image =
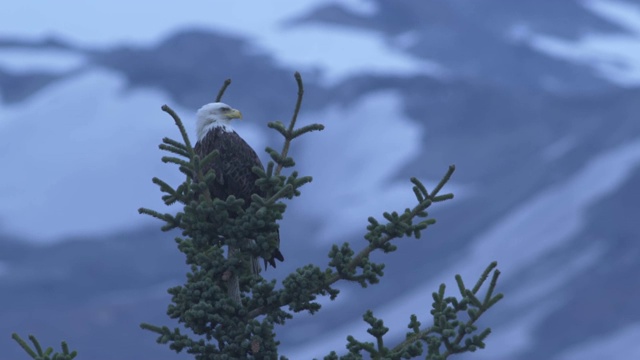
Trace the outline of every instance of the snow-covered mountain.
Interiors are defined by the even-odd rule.
[[[365,289],[343,284],[341,295],[313,317],[303,314],[278,331],[283,354],[295,360],[316,357],[344,348],[349,333],[367,339],[362,313],[372,308],[400,340],[412,312],[427,320],[433,292],[442,281],[451,285],[456,272],[472,282],[490,261],[497,260],[503,275],[499,287],[507,297],[481,322],[494,328],[486,349],[463,357],[471,359],[633,359],[640,355],[637,339],[640,331],[639,231],[635,225],[640,209],[640,76],[640,5],[629,1],[452,0],[402,1],[363,0],[298,2],[281,0],[254,4],[250,11],[240,1],[214,5],[201,1],[192,5],[129,3],[125,14],[114,3],[89,5],[79,0],[65,0],[63,5],[38,8],[48,15],[36,21],[24,21],[38,15],[26,2],[7,3],[0,14],[0,216],[0,346],[7,357],[18,358],[22,350],[9,340],[10,332],[33,333],[48,345],[65,339],[85,357],[95,359],[150,358],[181,359],[138,328],[140,322],[171,324],[163,315],[169,300],[164,289],[183,280],[185,268],[169,234],[160,234],[158,224],[136,214],[139,206],[161,209],[160,194],[150,180],[155,175],[176,184],[181,178],[173,168],[160,162],[157,146],[163,136],[178,137],[173,121],[159,109],[166,102],[189,124],[197,107],[212,100],[224,78],[234,79],[224,98],[246,115],[238,130],[257,150],[279,146],[279,136],[264,126],[268,120],[288,120],[296,97],[292,72],[300,69],[307,87],[301,123],[322,122],[327,130],[304,137],[291,149],[301,172],[315,179],[291,205],[281,226],[286,263],[266,275],[278,277],[309,262],[323,264],[331,243],[346,241],[360,249],[367,217],[413,205],[409,176],[417,176],[432,188],[451,163],[458,167],[448,188],[456,199],[431,208],[438,222],[418,241],[400,240],[398,252],[375,257],[388,263],[382,284]]]

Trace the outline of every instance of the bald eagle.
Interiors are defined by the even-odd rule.
[[[197,112],[197,125],[196,123],[198,141],[194,148],[195,153],[202,158],[216,150],[220,153],[213,161],[203,168],[203,172],[213,169],[216,175],[216,180],[210,190],[213,197],[225,200],[230,195],[234,195],[237,199],[244,199],[244,209],[248,208],[251,202],[251,195],[255,193],[261,196],[266,196],[255,183],[259,176],[251,170],[255,166],[265,169],[256,153],[233,129],[229,123],[234,119],[242,118],[241,112],[221,102],[205,104]],[[277,247],[268,259],[264,258],[265,270],[268,264],[275,268],[276,264],[275,260],[284,261],[282,254]],[[277,237],[279,245],[279,230]]]

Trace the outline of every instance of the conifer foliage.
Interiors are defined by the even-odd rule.
[[[161,108],[171,115],[180,130],[183,142],[165,138],[159,148],[173,154],[162,158],[163,162],[176,164],[187,179],[175,189],[160,179],[152,179],[165,194],[163,199],[167,205],[178,202],[184,205],[183,211],[174,215],[141,208],[140,212],[164,220],[163,230],[182,229],[182,236],[176,239],[180,251],[184,253],[191,268],[184,285],[168,289],[173,298],[167,314],[178,321],[200,338],[196,339],[184,334],[178,329],[142,324],[143,328],[160,334],[158,342],[167,343],[176,351],[184,350],[195,355],[196,359],[257,357],[264,358],[277,358],[277,343],[275,339],[274,324],[282,324],[292,316],[281,308],[288,304],[300,302],[296,307],[302,310],[309,307],[310,297],[296,290],[298,286],[289,281],[296,289],[275,290],[276,282],[254,276],[250,270],[250,258],[260,256],[268,258],[277,245],[275,236],[276,220],[280,220],[287,206],[281,201],[300,195],[300,187],[312,180],[309,176],[299,177],[295,170],[287,176],[281,174],[282,170],[291,168],[296,164],[288,154],[290,142],[303,134],[325,128],[317,123],[295,129],[297,117],[303,96],[302,78],[296,73],[299,89],[299,95],[293,117],[287,128],[280,121],[268,124],[285,138],[285,145],[280,152],[267,147],[271,160],[264,171],[256,166],[253,170],[259,177],[257,183],[267,196],[253,195],[251,205],[243,211],[243,200],[230,196],[226,199],[212,198],[208,188],[217,177],[213,170],[203,173],[202,168],[217,156],[215,152],[201,159],[195,153],[180,118],[166,105]],[[228,79],[217,97],[218,102],[230,82]],[[313,290],[309,288],[307,292],[324,293],[324,289]],[[224,247],[235,249],[225,255]]]
[[[77,355],[77,351],[70,351],[67,343],[63,341],[61,344],[62,352],[54,352],[52,347],[43,350],[39,342],[34,335],[29,335],[29,340],[33,343],[33,348],[17,334],[13,332],[12,337],[25,352],[34,360],[73,360]]]
[[[322,125],[314,124],[299,128],[295,127],[303,96],[303,86],[300,74],[295,73],[299,91],[292,119],[287,127],[277,121],[268,124],[284,138],[283,150],[266,149],[271,158],[265,171],[253,168],[259,176],[258,183],[268,196],[253,195],[251,205],[243,211],[242,201],[231,196],[226,199],[213,199],[208,191],[208,184],[216,178],[214,172],[202,173],[202,166],[218,155],[214,153],[202,159],[195,154],[183,125],[178,116],[167,106],[163,107],[173,118],[181,133],[183,142],[165,138],[160,148],[178,156],[163,156],[164,162],[177,164],[186,177],[185,182],[175,189],[157,178],[152,179],[165,194],[162,199],[169,205],[177,201],[184,205],[184,210],[175,215],[163,214],[145,208],[140,211],[165,221],[164,230],[180,228],[183,236],[176,240],[191,267],[186,284],[168,290],[174,297],[167,313],[193,332],[199,338],[190,337],[179,330],[145,324],[141,327],[159,333],[158,343],[167,343],[176,351],[186,350],[198,359],[223,358],[278,358],[278,343],[275,339],[274,324],[282,325],[297,312],[306,311],[314,313],[321,309],[316,297],[326,295],[333,299],[340,293],[333,285],[341,280],[356,282],[364,287],[378,283],[385,265],[372,262],[369,257],[372,251],[379,249],[387,253],[397,249],[391,241],[404,236],[420,237],[422,231],[435,222],[425,210],[434,203],[452,199],[452,194],[438,195],[456,168],[452,165],[431,194],[419,180],[411,178],[417,204],[401,213],[383,213],[383,222],[370,217],[366,236],[367,246],[356,255],[348,243],[331,248],[329,268],[325,269],[310,264],[298,269],[283,280],[281,288],[277,288],[275,280],[269,281],[252,275],[248,265],[250,256],[269,256],[276,245],[273,233],[286,208],[282,200],[299,196],[301,187],[312,180],[310,176],[299,176],[293,168],[296,162],[287,155],[291,141],[311,131],[324,129]],[[483,341],[489,333],[488,329],[472,337],[478,317],[499,300],[501,295],[492,296],[499,273],[495,270],[488,292],[482,302],[476,295],[484,281],[496,265],[492,263],[473,289],[466,289],[461,278],[457,278],[461,298],[444,297],[444,284],[434,296],[433,310],[434,326],[422,330],[416,316],[412,317],[409,326],[412,331],[400,346],[392,349],[385,348],[382,338],[387,329],[369,310],[363,319],[372,326],[368,332],[376,338],[376,345],[348,338],[349,358],[359,358],[364,351],[374,358],[403,358],[420,355],[425,342],[431,359],[445,358],[449,355],[484,347]],[[239,280],[240,295],[234,299],[230,281],[234,274]],[[459,321],[457,315],[461,310],[468,313],[468,321]],[[218,101],[231,81],[227,80],[218,95]],[[225,255],[224,247],[238,250]],[[328,359],[338,358],[335,352],[328,355]],[[281,174],[284,169],[291,170],[288,176]]]
[[[165,204],[181,203],[182,210],[174,214],[142,208],[138,212],[163,220],[162,230],[180,229],[182,234],[175,239],[190,268],[185,284],[168,289],[172,297],[167,313],[170,318],[177,319],[183,328],[141,324],[141,328],[157,333],[157,343],[166,344],[176,352],[187,351],[197,360],[214,359],[278,359],[279,355],[274,325],[282,325],[296,313],[304,311],[314,314],[322,308],[317,300],[319,296],[328,296],[332,301],[340,294],[334,285],[340,281],[354,282],[364,287],[379,283],[385,264],[371,261],[370,254],[377,249],[389,254],[398,248],[392,241],[402,237],[420,238],[421,233],[436,222],[426,211],[431,205],[454,198],[452,194],[439,194],[456,169],[451,165],[438,185],[430,193],[418,179],[411,178],[417,203],[401,212],[385,212],[380,220],[369,216],[363,249],[356,253],[348,242],[333,246],[329,253],[329,266],[324,268],[311,264],[299,268],[285,277],[279,286],[275,280],[269,281],[251,272],[251,257],[269,257],[277,245],[277,220],[282,219],[287,206],[282,200],[301,196],[301,187],[313,179],[309,176],[301,176],[294,170],[295,162],[289,155],[290,142],[305,134],[325,128],[320,123],[295,128],[304,92],[300,73],[295,73],[298,95],[292,118],[287,126],[278,121],[267,124],[284,138],[282,150],[266,149],[271,158],[265,170],[254,167],[253,171],[260,176],[257,183],[267,196],[252,195],[250,207],[243,207],[244,200],[230,196],[225,199],[213,198],[208,188],[216,178],[214,171],[203,172],[203,168],[219,154],[213,153],[201,159],[195,152],[182,122],[177,114],[165,104],[161,109],[172,117],[180,132],[182,141],[165,138],[159,148],[169,153],[161,161],[176,165],[186,179],[175,188],[157,177],[152,180],[162,191]],[[472,288],[467,288],[460,275],[455,278],[460,296],[445,296],[445,284],[434,293],[430,316],[425,320],[430,326],[424,326],[414,314],[408,320],[408,332],[401,343],[389,348],[384,336],[390,330],[368,309],[363,316],[374,342],[356,340],[352,335],[347,338],[346,349],[331,352],[324,359],[405,359],[419,357],[436,360],[447,359],[450,355],[484,348],[484,341],[491,331],[487,328],[478,332],[477,321],[485,312],[502,298],[502,294],[494,294],[499,274],[496,262],[489,265]],[[227,79],[218,94],[216,102],[220,100],[229,84]],[[422,315],[426,309],[415,309]]]

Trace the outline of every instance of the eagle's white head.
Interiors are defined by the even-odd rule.
[[[243,118],[241,112],[224,103],[218,102],[213,103],[209,103],[201,107],[196,114],[197,119],[196,128],[198,140],[202,140],[209,130],[220,126],[225,131],[233,130],[230,125],[231,120]]]

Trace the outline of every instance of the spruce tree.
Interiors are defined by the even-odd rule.
[[[172,299],[167,311],[169,317],[177,320],[186,330],[141,323],[142,328],[158,334],[157,343],[167,344],[176,352],[186,351],[198,360],[213,359],[277,359],[279,355],[274,325],[283,325],[297,313],[305,311],[314,314],[321,309],[317,296],[327,296],[333,301],[340,293],[334,286],[340,281],[354,282],[363,287],[379,283],[385,264],[371,261],[370,254],[378,249],[387,254],[396,250],[394,240],[404,237],[420,238],[423,231],[436,222],[426,211],[433,204],[452,199],[454,194],[439,194],[456,169],[451,165],[437,186],[429,192],[417,178],[410,178],[417,203],[403,211],[384,212],[379,219],[370,216],[362,248],[356,253],[348,242],[332,247],[329,253],[329,266],[325,268],[310,264],[297,269],[278,284],[275,280],[268,281],[251,271],[251,258],[270,256],[277,245],[274,236],[276,221],[282,219],[286,209],[285,199],[291,200],[301,195],[301,188],[313,179],[309,176],[301,176],[295,169],[295,162],[289,154],[290,143],[301,136],[325,128],[320,123],[295,128],[304,93],[301,74],[295,73],[299,93],[289,125],[276,121],[267,125],[283,137],[283,145],[280,151],[267,147],[270,160],[265,170],[254,167],[253,171],[260,176],[257,183],[267,196],[252,195],[250,206],[243,208],[243,200],[233,196],[223,199],[213,198],[208,189],[216,177],[212,169],[203,173],[203,167],[219,155],[215,152],[203,158],[196,155],[181,119],[170,107],[165,105],[161,108],[172,117],[180,132],[182,142],[164,137],[160,149],[169,153],[161,161],[176,165],[185,177],[185,181],[175,188],[158,178],[152,180],[163,193],[162,199],[168,206],[180,202],[182,210],[174,214],[142,208],[138,211],[164,221],[163,230],[179,229],[182,235],[176,238],[177,247],[186,257],[186,262],[190,267],[185,284],[168,289]],[[430,316],[425,317],[426,309],[415,309],[421,316],[413,315],[408,320],[408,331],[402,343],[390,345],[384,341],[389,328],[369,310],[365,311],[363,318],[373,339],[366,341],[347,337],[346,350],[331,351],[324,359],[405,359],[423,356],[427,359],[446,359],[451,355],[484,348],[484,341],[490,333],[489,327],[478,332],[477,320],[503,296],[494,293],[499,273],[496,262],[490,263],[472,288],[467,287],[459,275],[455,277],[459,296],[446,296],[444,283],[434,292]],[[215,101],[220,101],[231,80],[226,80]],[[25,350],[29,347],[15,335]]]

